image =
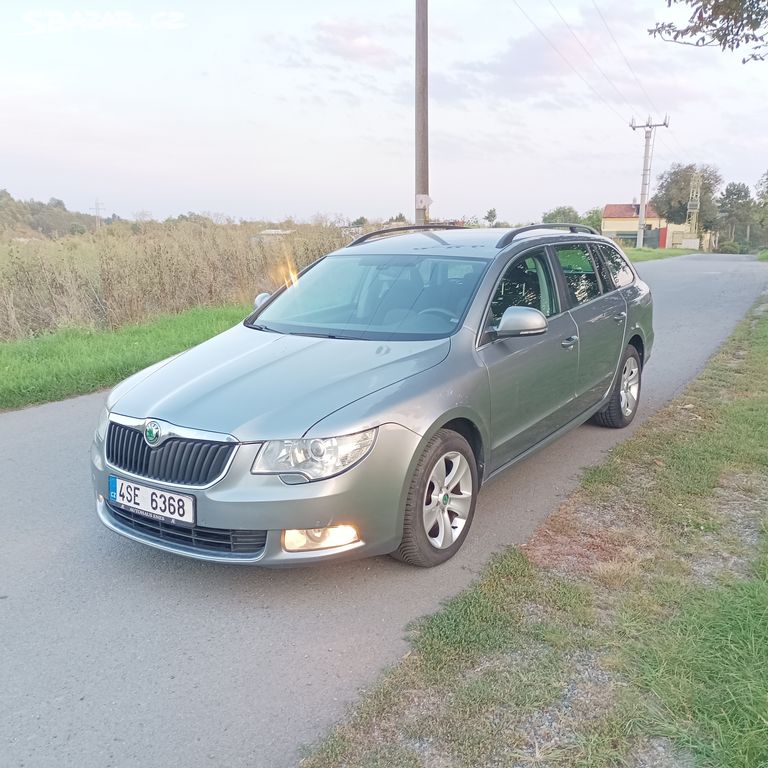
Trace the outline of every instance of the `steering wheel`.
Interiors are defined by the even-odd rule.
[[[444,317],[453,323],[455,320],[454,313],[448,310],[441,308],[436,307],[432,308],[427,308],[422,310],[418,312],[418,316],[432,314]]]

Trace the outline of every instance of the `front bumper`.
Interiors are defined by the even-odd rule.
[[[196,530],[163,526],[114,508],[107,502],[109,474],[132,479],[128,474],[107,465],[104,442],[96,440],[92,446],[91,459],[97,514],[107,528],[126,537],[161,550],[208,561],[253,564],[278,567],[312,563],[332,559],[370,556],[392,552],[402,539],[404,491],[412,460],[420,440],[417,434],[399,425],[387,424],[380,427],[373,449],[357,466],[333,478],[299,485],[287,485],[274,475],[251,475],[250,470],[259,446],[251,444],[240,444],[225,476],[209,488],[192,489],[141,479],[141,483],[155,488],[196,496]],[[282,534],[285,529],[322,528],[334,525],[354,525],[361,541],[336,548],[303,552],[288,552],[283,549]]]

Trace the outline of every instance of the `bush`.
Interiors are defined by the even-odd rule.
[[[728,254],[737,254],[742,253],[742,248],[739,243],[732,241],[727,241],[719,244],[716,249],[717,253]]]

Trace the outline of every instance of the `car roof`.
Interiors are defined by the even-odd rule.
[[[572,232],[559,229],[540,228],[517,232],[511,241],[499,247],[504,238],[511,233],[516,232],[516,228],[456,228],[447,229],[424,230],[403,234],[383,235],[358,244],[352,244],[335,252],[336,255],[371,254],[448,255],[492,260],[503,251],[507,254],[511,247],[537,240],[551,241],[580,239],[607,242],[607,237],[587,232]]]

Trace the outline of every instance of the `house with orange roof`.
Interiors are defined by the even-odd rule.
[[[656,211],[650,202],[646,207],[644,246],[654,248],[674,247],[699,248],[699,237],[689,235],[687,225],[670,223]],[[639,203],[631,203],[616,203],[606,204],[603,210],[601,230],[603,234],[624,245],[635,246],[639,220]]]

